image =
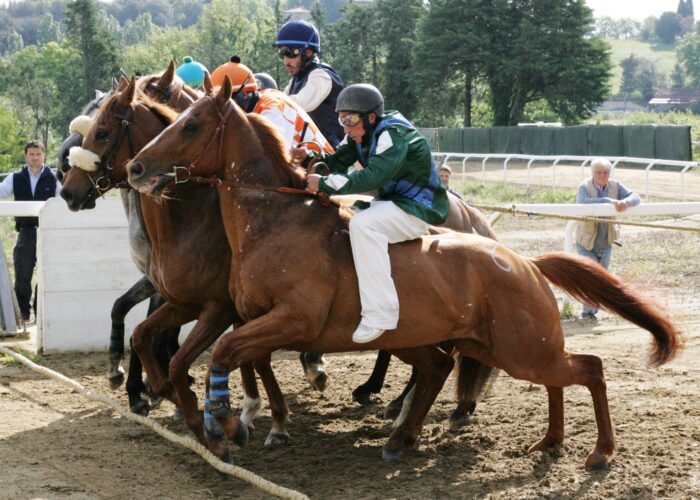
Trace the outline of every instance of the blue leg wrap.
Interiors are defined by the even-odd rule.
[[[228,383],[228,369],[226,365],[220,364],[213,364],[211,368],[209,396],[209,410],[212,415],[219,418],[228,416],[231,412]]]
[[[223,440],[224,436],[224,431],[222,427],[219,423],[214,417],[211,412],[210,406],[210,402],[209,398],[205,398],[204,419],[204,426],[206,435],[208,439],[213,440]]]

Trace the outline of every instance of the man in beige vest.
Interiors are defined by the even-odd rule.
[[[612,165],[606,158],[595,158],[591,163],[592,178],[582,181],[578,188],[576,202],[580,204],[597,203],[613,203],[618,212],[624,212],[628,207],[639,205],[640,199],[637,194],[629,190],[620,182],[610,179]],[[613,242],[617,239],[618,233],[614,223],[578,222],[575,233],[577,252],[583,256],[591,258],[607,269],[610,263]],[[584,304],[582,318],[596,319],[598,309]]]

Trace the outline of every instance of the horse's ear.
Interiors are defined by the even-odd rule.
[[[136,78],[134,77],[128,82],[128,86],[124,91],[120,93],[118,100],[119,103],[128,106],[133,102],[135,93],[136,85]]]
[[[206,95],[211,96],[213,92],[213,85],[208,71],[204,71],[204,79],[203,84],[204,90]]]
[[[232,86],[230,78],[226,75],[223,83],[216,97],[218,106],[222,109],[224,106],[231,97],[232,93]]]
[[[119,83],[115,90],[116,93],[122,92],[128,87],[129,83],[129,79],[126,77],[122,75],[120,78]]]
[[[160,78],[158,83],[160,87],[166,88],[170,86],[173,81],[175,74],[175,63],[172,59],[167,69],[163,73]]]

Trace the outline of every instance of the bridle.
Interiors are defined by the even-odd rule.
[[[129,158],[133,158],[135,152],[133,139],[132,122],[132,118],[133,112],[131,107],[127,107],[126,111],[122,114],[114,114],[115,118],[120,121],[120,127],[116,139],[112,143],[100,162],[100,170],[107,172],[96,179],[89,175],[88,177],[93,185],[93,189],[97,192],[98,196],[102,196],[106,192],[115,187],[128,187],[128,184],[123,182],[115,182],[113,176],[114,165],[113,164],[114,158],[123,138],[126,135],[129,145]]]

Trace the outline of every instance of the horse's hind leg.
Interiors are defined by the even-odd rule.
[[[371,403],[370,394],[378,394],[381,390],[383,386],[385,378],[391,358],[391,354],[381,349],[378,353],[373,370],[368,380],[356,388],[352,394],[353,400],[362,405]]]
[[[402,392],[400,395],[386,405],[383,415],[384,419],[395,419],[400,415],[405,401],[408,396],[415,387],[418,373],[415,367],[412,367],[411,375]]]
[[[240,368],[242,385],[244,394],[244,398],[243,409],[240,416],[241,421],[246,425],[251,433],[255,430],[254,421],[258,414],[261,406],[260,399],[255,373],[255,369],[253,363],[244,363]]]
[[[598,437],[594,448],[587,458],[585,465],[587,469],[596,469],[605,468],[609,459],[612,455],[615,447],[613,431],[609,411],[602,362],[598,357],[590,355],[570,354],[547,367],[535,377],[548,386],[550,422],[547,433],[544,438],[533,446],[530,450],[541,450],[557,444],[563,439],[563,387],[575,384],[586,386],[592,394],[598,432]]]
[[[155,289],[149,280],[144,276],[125,293],[116,300],[111,311],[111,329],[109,349],[109,367],[107,375],[112,389],[115,389],[124,382],[124,370],[121,365],[124,355],[124,343],[125,329],[124,320],[129,311],[137,304],[150,297],[155,293]],[[140,389],[136,396],[140,399]],[[140,379],[141,374],[139,369],[138,375]]]
[[[289,411],[283,394],[278,384],[271,366],[271,354],[268,355],[255,361],[255,369],[260,374],[270,405],[272,416],[272,423],[270,431],[265,441],[265,446],[284,444],[288,442],[290,437],[286,427],[288,420]]]
[[[457,407],[450,416],[449,420],[451,428],[455,429],[463,426],[469,423],[469,416],[473,414],[475,410],[478,398],[487,383],[491,378],[495,370],[491,367],[482,363],[475,359],[458,354],[458,368],[456,392],[457,400]]]
[[[324,362],[323,353],[304,352],[300,354],[300,359],[304,372],[305,376],[312,387],[316,390],[323,392],[327,386],[328,380],[327,374],[323,369]]]
[[[452,357],[434,346],[426,346],[422,347],[391,352],[404,361],[414,366],[418,371],[416,384],[411,397],[406,399],[406,404],[411,404],[406,417],[393,431],[383,451],[383,457],[387,460],[396,460],[401,458],[403,450],[414,446],[426,415],[449,375],[454,364]]]

